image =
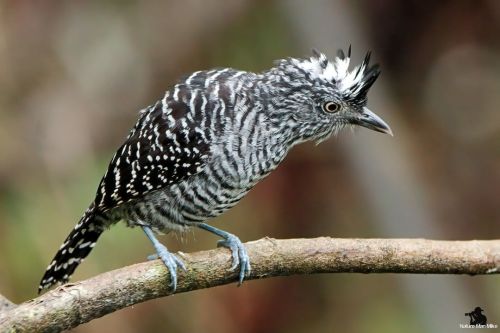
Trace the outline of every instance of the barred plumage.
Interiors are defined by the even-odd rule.
[[[219,215],[236,204],[256,183],[275,169],[294,145],[307,140],[323,140],[346,125],[359,125],[390,134],[389,126],[365,107],[367,91],[379,75],[378,66],[369,66],[369,53],[362,64],[352,71],[348,70],[350,58],[350,48],[347,56],[341,51],[333,63],[317,51],[310,59],[284,59],[268,71],[258,74],[230,69],[221,69],[195,72],[179,82],[159,101],[141,111],[139,119],[124,143],[116,152],[98,188],[94,201],[59,250],[41,281],[40,291],[56,283],[67,281],[77,266],[88,254],[103,230],[122,219],[130,226],[141,226],[153,243],[160,257],[170,271],[174,290],[176,282],[176,269],[183,266],[182,262],[157,241],[151,229],[158,231],[183,230],[194,225],[225,238],[222,244],[232,249],[234,267],[240,266],[240,283],[251,268],[243,246],[237,237],[203,223],[209,219]]]

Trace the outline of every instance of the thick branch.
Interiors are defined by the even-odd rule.
[[[16,305],[10,301],[4,296],[0,294],[0,312],[9,310],[15,307]]]
[[[482,241],[437,241],[418,239],[337,239],[327,238],[278,240],[266,238],[245,244],[253,264],[250,279],[299,274],[348,272],[369,273],[425,273],[448,274],[500,274],[500,240]],[[81,324],[128,306],[170,294],[168,287],[168,272],[159,260],[134,265],[108,272],[84,281],[65,285],[7,311],[0,313],[0,331],[32,332],[55,332],[75,327]],[[181,255],[187,266],[187,272],[179,272],[178,293],[226,284],[236,281],[236,272],[228,272],[231,258],[228,251],[224,249],[213,250]]]

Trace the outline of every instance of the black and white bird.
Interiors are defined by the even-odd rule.
[[[221,214],[233,206],[259,181],[265,177],[279,165],[294,145],[311,140],[320,142],[347,126],[357,125],[392,135],[391,129],[385,122],[367,108],[367,92],[380,74],[378,65],[370,66],[370,52],[366,56],[363,62],[350,71],[350,47],[347,55],[341,50],[332,62],[325,55],[313,50],[313,57],[305,59],[290,58],[277,61],[275,67],[258,74],[229,68],[195,72],[181,80],[158,101],[140,112],[138,121],[123,144],[117,151],[100,183],[94,200],[64,242],[48,267],[40,283],[39,292],[55,284],[66,282],[77,267],[93,248],[102,232],[122,219],[131,227],[140,226],[153,244],[158,256],[170,272],[170,287],[175,290],[177,282],[177,268],[185,269],[184,263],[157,240],[155,232],[183,231],[191,227],[200,228],[222,237],[219,244],[232,250],[233,269],[239,268],[239,284],[250,272],[250,262],[245,248],[237,236],[208,225],[206,221]]]

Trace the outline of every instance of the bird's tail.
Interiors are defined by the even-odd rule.
[[[55,284],[59,284],[67,282],[76,268],[91,251],[100,235],[105,229],[101,220],[96,217],[96,210],[93,203],[83,215],[78,223],[70,233],[58,251],[50,264],[47,268],[38,288],[38,293],[45,289],[49,288]]]

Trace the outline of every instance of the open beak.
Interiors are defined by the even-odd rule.
[[[392,131],[387,123],[374,113],[367,108],[363,107],[363,112],[350,122],[352,123],[361,126],[365,127],[372,130],[383,133],[393,136]]]

